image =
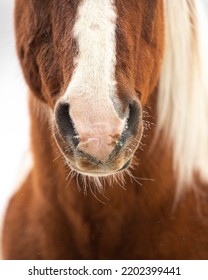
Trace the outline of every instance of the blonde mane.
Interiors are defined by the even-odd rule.
[[[195,175],[198,175],[203,182],[208,182],[208,20],[200,0],[164,0],[165,10],[165,50],[159,89],[158,108],[158,131],[164,131],[167,140],[171,140],[173,148],[173,161],[177,184],[179,191],[183,190],[187,186],[196,186]]]

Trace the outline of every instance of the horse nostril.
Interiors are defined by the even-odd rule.
[[[121,136],[119,143],[123,144],[128,139],[133,136],[137,136],[136,135],[138,131],[138,127],[140,123],[142,114],[141,108],[139,103],[135,101],[134,101],[129,104],[129,116],[127,120],[125,128]]]
[[[142,113],[140,105],[138,102],[134,101],[129,104],[129,117],[127,122],[128,124],[129,132],[134,135],[137,133],[139,123],[140,123]]]
[[[79,144],[79,141],[78,136],[74,127],[74,125],[70,116],[69,111],[69,104],[65,103],[59,103],[56,108],[55,111],[55,118],[57,127],[63,137],[66,141],[71,141],[75,147]]]

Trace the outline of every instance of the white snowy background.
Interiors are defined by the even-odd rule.
[[[21,166],[29,146],[29,121],[27,107],[27,88],[22,75],[16,55],[15,46],[13,26],[13,10],[14,0],[0,0],[0,222],[9,198],[16,187],[16,183],[19,178],[21,171]]]
[[[21,174],[21,168],[29,148],[29,123],[27,107],[27,87],[25,83],[16,57],[13,24],[13,10],[14,0],[0,0],[0,223],[10,196],[17,186],[17,182]],[[204,3],[208,12],[208,0],[202,0]]]

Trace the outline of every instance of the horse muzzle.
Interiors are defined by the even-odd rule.
[[[126,169],[130,164],[135,151],[138,147],[141,137],[143,128],[142,123],[142,112],[140,104],[136,101],[130,102],[124,118],[120,118],[118,114],[112,114],[110,111],[106,113],[104,109],[101,113],[94,108],[88,112],[82,112],[72,106],[67,102],[59,101],[55,108],[54,135],[59,148],[64,156],[71,169],[83,174],[91,176],[103,176],[112,175]]]

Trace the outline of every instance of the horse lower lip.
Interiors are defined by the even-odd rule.
[[[76,172],[87,176],[94,177],[104,177],[114,175],[119,172],[127,168],[130,164],[131,160],[129,160],[122,168],[116,171],[102,172],[103,171],[98,172],[100,171],[89,171],[81,170],[72,164],[73,163],[68,162],[68,164],[72,170]]]
[[[93,172],[80,170],[77,168],[73,167],[70,165],[71,168],[76,172],[81,174],[85,176],[94,177],[105,177],[116,174],[116,172]]]

